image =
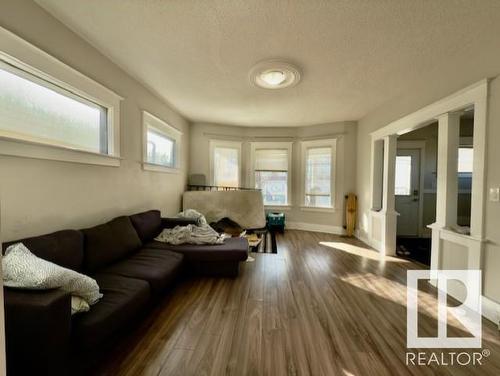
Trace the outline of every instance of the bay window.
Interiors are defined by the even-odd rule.
[[[301,143],[302,149],[302,174],[303,178],[302,193],[303,207],[322,208],[332,208],[334,201],[334,176],[335,146],[335,140],[315,140],[313,141],[304,141]]]
[[[241,142],[237,142],[216,140],[210,140],[210,166],[211,184],[215,186],[224,187],[240,187],[241,162]]]
[[[252,143],[252,177],[255,189],[261,189],[265,206],[284,206],[290,204],[291,180],[291,157],[292,143],[257,142],[259,143]]]

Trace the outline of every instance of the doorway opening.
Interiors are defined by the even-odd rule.
[[[398,137],[395,168],[395,209],[398,214],[396,232],[396,254],[402,257],[409,258],[430,267],[431,261],[432,236],[431,225],[436,222],[437,184],[438,132],[439,131],[437,120],[426,126],[404,134]],[[472,180],[473,170],[473,146],[474,112],[472,108],[463,112],[460,117],[459,128],[459,140],[456,154],[458,161],[456,175],[457,200],[456,205],[457,211],[456,224],[451,226],[453,231],[467,235],[470,234]]]
[[[437,162],[438,134],[438,122],[436,121],[426,126],[402,135],[398,137],[395,168],[395,209],[398,214],[396,232],[396,254],[419,262],[430,267],[431,255],[431,230],[427,227],[436,221]]]

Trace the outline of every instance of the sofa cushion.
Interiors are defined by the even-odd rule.
[[[82,230],[85,236],[85,244],[84,265],[86,270],[90,272],[95,272],[102,268],[120,260],[131,254],[141,247],[141,242],[128,216],[122,216],[114,219],[107,223],[90,228]]]
[[[145,245],[146,248],[160,249],[167,250],[183,254],[186,261],[243,261],[247,259],[248,255],[248,242],[245,238],[235,237],[231,238],[225,239],[223,244],[215,244],[199,245],[191,244],[173,245],[161,242],[155,241],[150,242]]]
[[[149,284],[145,281],[141,280],[103,273],[99,273],[93,276],[97,281],[103,294],[103,298],[96,304],[92,306],[89,312],[78,314],[73,317],[73,338],[76,344],[84,348],[90,348],[95,346],[108,338],[121,329],[146,307],[150,296]]]
[[[43,259],[54,263],[63,267],[77,271],[81,271],[84,256],[83,249],[83,236],[82,232],[74,230],[64,230],[40,236],[23,239],[3,244],[3,253],[11,245],[21,242],[35,255]]]
[[[130,216],[130,219],[142,242],[145,243],[150,241],[160,233],[162,228],[162,221],[161,214],[159,210],[152,210],[140,213]]]
[[[182,254],[171,252],[166,250],[154,249],[143,249],[130,257],[101,270],[105,273],[140,279],[149,282],[153,293],[159,293],[171,284],[180,270],[183,258]]]

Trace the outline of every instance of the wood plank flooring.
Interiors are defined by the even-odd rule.
[[[333,235],[299,231],[288,231],[283,235],[277,235],[278,254],[252,254],[256,261],[244,263],[238,279],[197,278],[183,282],[109,355],[109,360],[95,372],[99,375],[273,375],[371,375],[500,375],[500,336],[496,326],[485,320],[483,324],[483,349],[491,350],[491,355],[483,360],[483,365],[471,366],[409,366],[405,365],[406,347],[406,270],[423,268],[418,264],[395,258],[382,260],[362,242]],[[419,314],[420,334],[436,335],[435,291],[425,282],[419,293],[422,310]],[[452,335],[463,333],[457,320],[449,320],[449,330]]]

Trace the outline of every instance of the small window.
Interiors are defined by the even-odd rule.
[[[312,147],[308,149],[307,147],[305,165],[306,165],[305,178],[305,205],[313,207],[331,207],[331,194],[332,147]]]
[[[271,206],[289,205],[290,173],[289,169],[291,154],[291,144],[287,143],[271,143],[267,146],[265,142],[260,143],[254,143],[253,148],[253,174],[254,186],[262,191],[264,205]],[[284,146],[282,149],[278,146]],[[276,146],[276,148],[271,147]]]
[[[145,145],[144,168],[150,170],[163,170],[168,172],[172,169],[179,169],[179,164],[180,138],[182,133],[176,129],[170,126],[165,122],[144,110],[143,115],[143,124],[145,136]]]
[[[405,196],[409,196],[411,193],[411,179],[412,157],[410,156],[396,156],[395,182],[395,195]]]
[[[108,154],[108,124],[107,109],[89,100],[22,70],[0,61],[0,134],[5,137],[44,144],[104,154]]]
[[[240,165],[241,143],[237,142],[211,140],[210,143],[212,184],[221,187],[240,187]]]
[[[172,168],[174,167],[174,160],[175,140],[163,134],[159,131],[151,127],[148,127],[147,134],[147,162]]]

